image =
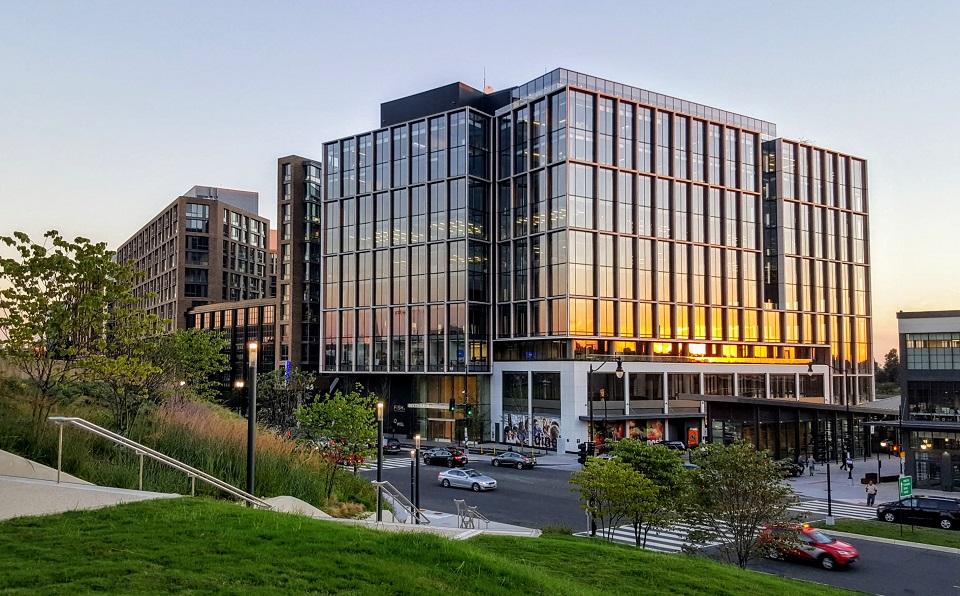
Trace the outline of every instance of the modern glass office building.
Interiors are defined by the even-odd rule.
[[[775,124],[559,68],[526,84],[494,94],[455,84],[383,104],[381,128],[326,143],[323,156],[321,372],[350,382],[361,380],[389,397],[394,430],[437,438],[481,437],[571,451],[593,431],[597,440],[625,435],[698,441],[760,432],[720,418],[706,427],[703,394],[853,405],[872,398],[866,162],[838,152],[777,138]],[[474,404],[472,417],[462,405]]]
[[[900,342],[901,424],[897,425],[906,457],[906,472],[914,477],[916,486],[947,491],[960,491],[960,310],[947,311],[897,312]]]

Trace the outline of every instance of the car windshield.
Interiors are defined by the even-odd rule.
[[[836,542],[834,538],[822,532],[818,531],[812,531],[807,534],[815,543],[822,544],[830,544]]]
[[[481,474],[474,470],[467,470],[465,472],[468,477],[478,477],[482,476]]]

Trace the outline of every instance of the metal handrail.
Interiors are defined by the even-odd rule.
[[[197,478],[253,506],[268,509],[273,508],[270,504],[207,473],[104,428],[78,417],[50,416],[48,420],[57,424],[59,428],[59,436],[57,470],[57,480],[59,484],[62,465],[63,433],[63,425],[70,425],[108,440],[122,447],[133,450],[140,457],[139,476],[139,489],[143,491],[143,460],[144,456],[186,474],[191,480],[191,494],[195,493],[195,482]]]
[[[388,481],[372,481],[373,485],[378,487],[378,489],[383,490],[404,510],[412,513],[411,523],[415,523],[430,524],[430,520],[398,489]]]

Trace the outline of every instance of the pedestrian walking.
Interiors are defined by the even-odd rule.
[[[876,497],[878,490],[878,488],[875,483],[871,480],[868,484],[865,490],[867,497],[867,506],[874,506]]]
[[[852,457],[848,456],[845,462],[848,472],[848,479],[853,479],[852,473],[853,471],[854,463]]]
[[[809,476],[813,476],[814,474],[816,461],[815,458],[810,458],[809,463]]]

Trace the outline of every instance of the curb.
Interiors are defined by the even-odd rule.
[[[842,537],[860,539],[908,547],[942,552],[954,554],[960,554],[960,548],[950,547],[910,541],[880,537],[866,535],[832,530],[828,525],[821,528],[829,534]]]

